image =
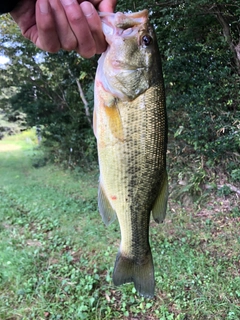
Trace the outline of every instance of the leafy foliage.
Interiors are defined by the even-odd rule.
[[[92,119],[93,101],[93,83],[96,66],[96,59],[84,60],[76,54],[61,51],[57,54],[52,54],[44,53],[37,49],[30,43],[22,38],[13,26],[10,20],[3,21],[2,28],[3,33],[8,26],[8,32],[4,34],[3,40],[0,48],[2,53],[10,58],[10,63],[0,70],[1,87],[12,88],[13,94],[10,93],[0,100],[0,106],[10,118],[14,112],[19,111],[26,113],[26,127],[38,126],[41,130],[41,134],[52,158],[55,161],[60,162],[65,161],[74,166],[82,161],[92,161],[96,159],[96,146],[89,119],[86,115],[85,106],[79,96],[77,81],[81,81],[88,103],[89,114]],[[8,42],[13,42],[13,45],[9,46]]]

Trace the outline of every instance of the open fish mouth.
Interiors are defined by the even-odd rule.
[[[106,37],[106,41],[110,44],[114,40],[113,35],[122,36],[126,37],[124,38],[137,36],[137,35],[139,31],[139,25],[143,24],[147,19],[147,13],[144,11],[136,13],[128,13],[124,14],[120,12],[117,12],[116,14],[104,12],[99,13],[102,22],[102,26],[103,32]]]
[[[129,37],[133,37],[137,35],[138,33],[138,31],[136,27],[129,25],[130,26],[125,29],[125,26],[120,25],[116,25],[116,26],[111,24],[105,23],[103,19],[102,22],[102,26],[103,32],[106,38],[106,40],[110,45],[113,41],[112,37],[115,35],[120,36],[124,36],[125,38]]]

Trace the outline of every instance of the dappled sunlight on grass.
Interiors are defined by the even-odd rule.
[[[34,128],[30,130],[26,130],[21,133],[16,135],[8,136],[0,140],[0,152],[9,152],[22,149],[32,148],[33,146],[37,146],[37,140]]]
[[[4,152],[13,151],[21,149],[21,146],[12,144],[8,144],[4,143],[5,144],[0,144],[0,152]]]

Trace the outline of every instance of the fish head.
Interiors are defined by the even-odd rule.
[[[108,46],[106,52],[104,52],[99,60],[98,72],[100,73],[99,77],[105,90],[111,93],[116,97],[122,100],[126,99],[129,100],[134,99],[149,88],[161,73],[161,67],[160,56],[158,48],[156,36],[153,28],[149,21],[148,11],[144,10],[136,13],[101,13],[100,15],[102,22],[103,30]]]

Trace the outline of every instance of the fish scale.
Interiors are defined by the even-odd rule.
[[[100,58],[95,82],[94,131],[97,139],[100,174],[99,193],[99,209],[103,219],[107,225],[117,216],[120,225],[121,235],[121,242],[113,273],[113,283],[119,285],[128,282],[134,282],[135,287],[140,294],[151,298],[154,294],[155,283],[152,256],[149,241],[149,224],[151,211],[156,222],[161,222],[165,218],[168,191],[166,165],[167,125],[164,90],[159,52],[154,31],[148,21],[148,15],[146,10],[138,13],[126,14],[105,14],[101,16],[102,22],[108,25],[105,35],[109,46],[106,52]],[[120,26],[130,26],[130,31],[126,32],[119,30]],[[151,40],[145,47],[147,39]],[[124,37],[124,42],[120,40]]]

